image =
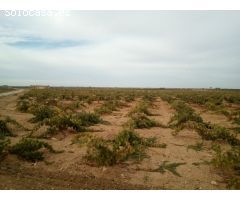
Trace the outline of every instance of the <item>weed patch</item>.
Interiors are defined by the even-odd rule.
[[[94,162],[98,165],[113,165],[124,161],[130,159],[135,159],[139,161],[147,157],[145,151],[148,146],[153,146],[155,142],[141,138],[138,134],[131,130],[123,130],[123,131],[119,133],[117,137],[112,141],[106,141],[102,139],[96,138],[89,142],[87,154],[86,158],[90,161]]]
[[[198,142],[194,145],[188,145],[187,150],[190,149],[192,149],[196,151],[201,151],[205,148],[203,148],[203,143],[200,143]]]
[[[44,155],[43,157],[44,152],[40,150],[44,149],[48,149],[51,153],[56,153],[56,152],[52,147],[52,146],[45,142],[39,141],[40,140],[27,139],[23,139],[20,141],[11,147],[10,147],[9,151],[11,154],[15,154],[19,156],[21,158],[25,160],[32,161],[32,162],[36,161],[40,161],[44,159]]]
[[[132,115],[130,121],[129,119],[128,125],[132,128],[140,128],[138,129],[146,128],[157,127],[160,125],[157,122],[149,118],[144,114],[139,113],[135,113],[137,114]]]
[[[182,165],[187,164],[185,163],[167,163],[170,161],[165,161],[156,169],[151,171],[154,172],[159,172],[163,174],[164,173],[167,171],[169,171],[176,176],[182,177],[181,176],[177,171],[177,167],[181,166]]]
[[[213,163],[216,167],[221,169],[222,173],[226,176],[226,180],[228,184],[228,187],[232,189],[240,189],[240,148],[238,147],[232,147],[231,149],[227,151],[223,151],[219,145],[214,145],[213,148],[215,152],[215,156],[212,161]]]
[[[5,137],[6,136],[12,136],[13,135],[11,131],[8,129],[6,121],[2,120],[0,120],[0,139]]]
[[[170,125],[173,127],[178,127],[183,124],[189,121],[191,121],[199,123],[203,123],[203,121],[201,117],[197,114],[194,111],[194,110],[183,102],[181,101],[174,101],[172,104],[172,106],[176,111],[175,115],[172,118],[170,122]]]
[[[130,117],[135,114],[137,113],[141,113],[149,116],[153,115],[149,112],[148,108],[149,106],[149,104],[143,101],[141,102],[134,108],[132,109],[134,110],[130,111],[129,115]]]
[[[37,122],[44,121],[42,120],[48,119],[54,116],[55,113],[53,109],[48,106],[40,106],[36,108],[33,112],[33,114],[36,116],[32,119],[30,120],[33,122]]]
[[[0,161],[4,159],[3,158],[7,155],[8,151],[9,143],[10,145],[10,140],[3,139],[2,141],[0,138]]]

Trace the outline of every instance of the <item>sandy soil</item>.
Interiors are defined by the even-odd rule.
[[[188,149],[188,145],[192,145],[202,141],[196,132],[188,130],[181,131],[178,135],[174,136],[172,129],[158,127],[149,129],[137,129],[136,131],[143,137],[156,137],[159,143],[164,143],[168,146],[165,148],[148,148],[147,153],[148,157],[140,162],[130,161],[110,167],[97,167],[88,165],[84,158],[86,151],[86,147],[72,142],[77,135],[68,131],[46,141],[58,150],[64,150],[63,153],[56,154],[46,153],[46,162],[32,163],[20,160],[13,155],[8,155],[6,159],[0,163],[0,188],[3,189],[224,189],[225,185],[222,179],[208,162],[212,159],[213,153],[208,142],[204,141],[204,150],[197,152],[191,149]],[[90,127],[99,131],[89,133],[105,139],[113,139],[118,133],[122,129],[122,125],[130,118],[126,114],[136,105],[138,101],[135,101],[109,115],[103,115],[102,118],[109,123],[94,126]],[[28,122],[32,115],[20,113],[16,111],[16,102],[19,94],[14,96],[0,97],[0,116],[10,116],[26,127],[31,128],[34,125]],[[175,111],[168,104],[159,98],[155,101],[153,107],[149,110],[156,115],[151,117],[166,125]],[[169,161],[169,163],[185,163],[177,168],[178,177],[169,171],[164,173],[156,172],[151,172],[165,161]],[[10,139],[15,142],[28,132],[20,130],[15,130],[17,137]]]
[[[229,128],[235,127],[235,126],[225,115],[217,113],[213,111],[205,110],[207,109],[203,107],[195,104],[190,104],[191,107],[202,117],[205,122],[208,122]],[[230,107],[232,108],[235,106]]]

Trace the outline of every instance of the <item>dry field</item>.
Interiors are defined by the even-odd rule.
[[[9,92],[14,90],[15,89],[3,87],[0,87],[0,94],[3,93]]]
[[[20,93],[0,98],[0,189],[240,189],[240,92],[236,90],[168,90],[81,88],[51,88],[47,89],[27,89]]]

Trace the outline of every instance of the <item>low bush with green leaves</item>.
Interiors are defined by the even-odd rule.
[[[106,141],[102,139],[96,138],[94,138],[89,142],[88,147],[86,158],[86,159],[95,163],[99,166],[105,165],[103,166],[109,166],[113,165],[117,163],[116,154],[116,152],[114,151],[112,146]]]
[[[99,115],[95,113],[81,112],[79,113],[78,113],[74,116],[78,119],[81,120],[83,126],[89,126],[103,122],[102,121],[102,120]]]
[[[22,112],[28,112],[30,107],[30,105],[29,101],[24,99],[25,100],[19,100],[17,103],[17,109]]]
[[[176,111],[170,122],[170,125],[174,127],[177,127],[189,121],[191,121],[199,123],[203,123],[203,121],[201,117],[197,114],[195,113],[193,109],[183,102],[178,100],[172,103],[172,106]]]
[[[48,119],[54,116],[55,112],[54,111],[51,107],[43,105],[44,106],[40,106],[34,109],[33,114],[34,114],[34,118],[30,121],[34,122],[38,122],[42,121],[46,119]]]
[[[8,154],[8,150],[10,142],[10,140],[6,139],[0,139],[0,161],[3,160],[4,157]]]
[[[94,113],[80,112],[81,113],[69,114],[62,113],[55,115],[49,119],[45,120],[44,123],[45,125],[49,126],[46,135],[58,133],[56,132],[66,130],[69,128],[70,128],[78,132],[83,132],[87,130],[87,127],[97,124],[102,122],[102,120],[98,114]]]
[[[231,117],[233,118],[234,123],[240,125],[240,111],[236,111],[234,112],[233,112]]]
[[[233,147],[229,150],[225,151],[223,151],[219,145],[214,145],[213,148],[215,152],[215,156],[212,161],[214,165],[218,168],[220,168],[230,189],[240,189],[240,148],[238,147]]]
[[[198,124],[196,125],[196,129],[200,136],[202,136],[203,139],[215,141],[218,140],[222,140],[227,142],[231,145],[238,146],[240,145],[240,140],[232,133],[227,129],[223,127],[216,125],[204,123],[200,124]]]
[[[95,111],[96,113],[101,115],[102,114],[109,114],[113,112],[113,111],[117,111],[120,108],[124,106],[125,106],[125,104],[119,100],[113,100],[109,101],[104,102],[104,104],[100,107],[95,109]]]
[[[163,174],[164,173],[167,171],[168,171],[175,175],[176,176],[182,177],[181,176],[177,171],[177,167],[182,166],[180,165],[184,165],[187,164],[182,162],[178,163],[169,163],[169,161],[162,161],[164,162],[160,165],[159,166],[157,169],[151,170],[151,172],[159,172]]]
[[[50,150],[48,151],[52,153],[56,153],[56,152],[52,147],[52,146],[45,142],[33,139],[27,139],[25,138],[21,140],[16,144],[10,147],[9,151],[11,154],[15,154],[21,158],[25,160],[32,161],[40,161],[44,159],[44,152],[40,150],[45,149],[43,148]]]
[[[137,133],[131,130],[127,130],[127,129],[119,133],[117,137],[115,138],[114,143],[114,149],[117,155],[117,160],[122,161],[124,161],[130,158],[133,158],[139,160],[144,159],[142,158],[146,157],[145,151],[146,147],[144,143],[144,139],[140,137]]]
[[[20,129],[25,130],[25,131],[29,129],[25,127],[18,122],[14,119],[8,116],[5,118],[5,122],[8,123],[9,123],[15,126]]]
[[[174,101],[172,105],[175,108],[176,112],[172,119],[171,118],[170,126],[175,127],[177,131],[181,130],[184,128],[190,128],[195,129],[202,138],[206,140],[211,140],[213,141],[220,140],[228,142],[231,145],[240,145],[240,140],[232,133],[226,128],[217,125],[204,122],[202,118],[197,114],[194,111],[194,110],[185,103],[181,101]]]
[[[135,97],[136,96],[130,94],[124,97],[124,98],[126,102],[130,102],[134,101]]]
[[[6,136],[12,136],[13,134],[12,133],[7,126],[7,124],[5,120],[0,120],[0,139],[5,137]]]
[[[141,102],[135,107],[130,111],[129,116],[131,116],[137,113],[140,113],[151,116],[152,115],[148,109],[149,105],[147,102],[143,101]]]
[[[132,128],[140,128],[138,129],[147,128],[156,127],[161,126],[156,121],[149,118],[144,114],[140,113],[136,113],[132,115],[130,120],[129,121],[127,125],[128,125]]]
[[[86,129],[83,125],[82,121],[80,119],[76,118],[71,115],[63,114],[58,114],[60,115],[55,115],[55,116],[45,121],[45,124],[49,126],[48,133],[54,133],[58,131],[67,130],[65,129],[71,128],[76,131],[79,132],[85,131]]]
[[[203,142],[198,142],[194,145],[188,145],[187,150],[190,149],[191,149],[195,151],[202,151],[204,149],[203,144]]]
[[[112,141],[107,141],[99,138],[95,138],[90,141],[88,145],[88,148],[86,157],[89,161],[93,161],[94,162],[98,165],[113,165],[126,160],[131,159],[136,159],[139,161],[146,157],[147,157],[145,151],[148,146],[157,146],[155,147],[159,146],[155,144],[155,140],[151,142],[147,139],[141,138],[137,133],[132,130],[124,129],[126,130],[121,131],[116,138]]]

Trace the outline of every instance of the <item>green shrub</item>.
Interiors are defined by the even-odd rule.
[[[88,147],[87,154],[86,158],[90,161],[94,161],[96,164],[100,166],[105,165],[110,166],[116,164],[117,160],[116,159],[116,152],[114,152],[106,141],[102,139],[96,138],[89,143]]]
[[[174,97],[170,95],[165,94],[161,94],[160,96],[163,101],[167,101],[168,103],[172,103],[174,101]]]
[[[19,123],[14,119],[8,116],[5,118],[5,122],[8,123],[12,124],[12,125],[16,126],[16,127],[21,129],[27,131],[28,129]]]
[[[164,162],[160,165],[159,166],[157,169],[151,170],[151,172],[159,172],[163,174],[167,171],[168,171],[175,175],[176,176],[182,177],[181,176],[177,171],[177,167],[182,166],[180,165],[184,165],[187,163],[169,163],[169,161],[162,161]]]
[[[86,158],[91,161],[95,162],[98,165],[113,165],[131,158],[140,160],[146,157],[145,151],[146,147],[144,144],[144,140],[140,137],[139,138],[138,134],[131,130],[123,130],[112,142],[108,142],[102,139],[94,139],[89,143]]]
[[[8,129],[7,124],[4,120],[0,120],[0,139],[5,137],[6,136],[12,136],[12,134],[10,130]]]
[[[76,116],[77,119],[81,120],[83,126],[89,126],[100,123],[102,121],[99,115],[95,113],[94,113],[80,112],[82,113],[78,113]]]
[[[238,116],[238,117],[234,119],[234,123],[238,124],[239,126],[240,124],[240,116]]]
[[[201,142],[202,143],[198,142],[194,145],[188,145],[187,150],[190,149],[192,149],[196,151],[201,151],[205,148],[203,148],[203,143]]]
[[[112,110],[107,106],[104,105],[99,108],[97,108],[93,111],[101,115],[102,114],[108,114],[112,113]]]
[[[141,128],[139,129],[146,128],[156,127],[160,125],[155,121],[149,118],[144,114],[139,113],[135,113],[137,114],[132,115],[130,121],[128,123],[129,126],[133,128]]]
[[[230,128],[236,132],[234,133],[240,134],[240,127],[233,127],[235,128]]]
[[[47,119],[53,117],[55,112],[54,111],[53,109],[48,106],[40,106],[36,108],[33,112],[33,114],[36,116],[30,121],[35,122],[39,122],[45,120],[43,119]]]
[[[100,108],[96,108],[95,111],[98,114],[109,114],[113,112],[113,111],[117,111],[119,107],[120,108],[124,106],[125,106],[125,104],[118,100],[113,100],[115,101],[106,101]]]
[[[149,104],[143,101],[144,102],[140,102],[131,112],[130,110],[129,116],[131,116],[137,113],[141,113],[146,115],[150,115],[148,116],[153,115],[149,112],[148,108]]]
[[[126,102],[130,102],[134,101],[135,98],[134,95],[130,95],[130,93],[127,97],[126,95],[125,98],[124,98]]]
[[[152,94],[144,94],[143,98],[141,98],[145,101],[149,102],[150,103],[154,101],[155,100],[155,96]]]
[[[231,145],[235,145],[239,146],[240,144],[240,140],[239,140],[227,129],[223,127],[216,125],[208,124],[204,123],[206,124],[199,124],[195,127],[200,136],[201,135],[203,139],[210,140],[214,140],[212,141],[218,140],[222,140],[227,142]]]
[[[175,127],[180,126],[180,125],[185,123],[189,121],[193,121],[199,123],[203,123],[203,121],[201,117],[197,114],[195,113],[193,109],[183,102],[181,101],[174,101],[172,105],[176,112],[172,118],[170,124]]]
[[[117,137],[115,138],[114,143],[116,148],[123,147],[125,147],[129,145],[135,147],[133,146],[138,146],[142,144],[143,142],[142,138],[140,138],[140,136],[135,132],[131,130],[127,130],[127,129],[119,133]]]
[[[46,125],[50,126],[49,130],[48,131],[52,133],[58,131],[67,130],[65,129],[71,128],[75,130],[76,131],[81,132],[86,130],[86,128],[84,127],[82,122],[81,119],[79,119],[71,115],[61,114],[59,115],[57,115],[49,119],[45,122],[46,124]]]
[[[114,149],[116,153],[117,157],[117,160],[122,161],[126,160],[130,158],[134,158],[140,160],[146,157],[144,150],[145,150],[146,146],[144,146],[144,140],[135,132],[131,130],[127,130],[127,129],[119,133],[117,137],[115,138],[114,143]]]
[[[162,148],[166,148],[167,146],[168,145],[164,143],[160,144],[157,143],[157,138],[155,137],[152,137],[144,139],[143,144],[148,147]]]
[[[18,101],[17,105],[17,109],[22,112],[28,112],[29,108],[30,108],[30,104],[29,101],[25,100],[21,100],[19,101]]]
[[[2,140],[0,138],[0,161],[6,156],[8,152],[8,148],[10,143],[10,140],[4,140],[6,139]]]
[[[82,112],[72,115],[66,114],[62,114],[56,115],[46,121],[46,125],[50,126],[52,130],[53,129],[60,130],[65,130],[68,128],[72,128],[77,131],[81,132],[86,130],[86,127],[99,123],[102,121],[98,114],[92,113]]]
[[[47,149],[54,154],[55,150],[53,150],[52,146],[45,142],[39,141],[40,140],[26,139],[22,139],[16,144],[11,147],[10,147],[9,151],[11,154],[15,154],[17,155],[21,158],[29,161],[33,161],[43,160],[44,158],[43,154],[45,154],[41,151],[39,151],[43,148],[45,148]]]
[[[240,148],[238,147],[232,147],[230,150],[223,152],[219,145],[214,145],[213,148],[215,152],[215,156],[212,161],[213,163],[216,167],[221,169],[223,174],[224,174],[225,178],[228,183],[228,187],[232,189],[240,189]]]

